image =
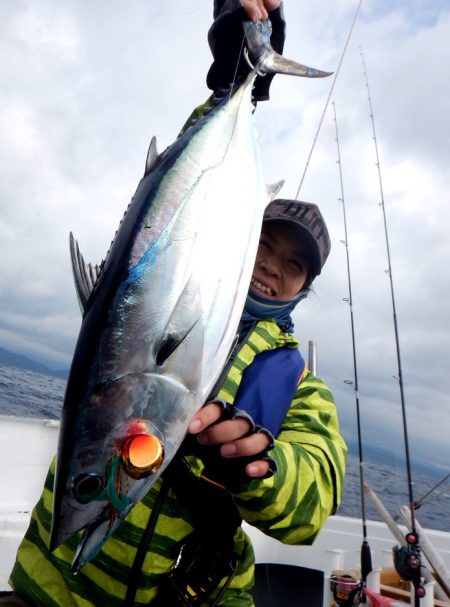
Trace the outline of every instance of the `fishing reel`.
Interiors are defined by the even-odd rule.
[[[395,569],[401,578],[412,583],[414,587],[416,597],[420,599],[424,597],[426,593],[421,576],[421,550],[419,544],[419,538],[417,533],[408,533],[405,537],[407,543],[403,546],[395,546],[393,549],[393,558]]]
[[[330,576],[330,586],[335,606],[342,607],[351,607],[359,604],[359,597],[361,596],[363,587],[362,581],[347,572],[337,572]]]

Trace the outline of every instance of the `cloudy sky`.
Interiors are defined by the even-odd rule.
[[[0,345],[60,369],[69,366],[81,319],[72,282],[68,246],[68,233],[73,230],[86,259],[99,263],[103,256],[142,174],[150,136],[157,135],[160,150],[172,142],[190,110],[209,95],[204,79],[210,60],[206,37],[212,10],[210,0],[133,1],[29,0],[0,0],[2,18],[0,24]],[[337,116],[347,221],[364,440],[389,447],[400,461],[404,455],[392,309],[380,193],[361,51],[364,55],[375,118],[390,244],[411,447],[413,454],[446,466],[449,458],[450,394],[450,285],[449,202],[450,194],[450,10],[447,0],[364,0],[332,97]],[[343,382],[353,377],[348,293],[343,220],[333,105],[329,105],[299,196],[321,205],[333,242],[333,251],[311,297],[296,312],[296,331],[307,353],[308,339],[318,341],[318,372],[330,384],[338,402],[344,434],[351,441],[355,431],[355,403],[353,389]],[[333,79],[311,80],[277,76],[271,88],[271,100],[258,106],[256,117],[268,183],[285,178],[284,197],[295,197]],[[288,25],[285,55],[312,66],[333,71],[337,69],[358,1],[285,0],[285,12]]]

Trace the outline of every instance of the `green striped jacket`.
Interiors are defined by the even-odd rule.
[[[274,447],[270,454],[277,462],[278,470],[274,476],[263,480],[255,479],[239,487],[239,492],[232,495],[242,518],[268,535],[288,544],[311,544],[329,515],[336,511],[340,500],[345,464],[346,446],[339,432],[335,405],[329,389],[308,371],[299,385]],[[52,463],[41,497],[32,514],[30,525],[20,546],[10,580],[12,587],[39,607],[119,607],[123,602],[134,557],[161,484],[158,480],[150,491],[132,511],[94,559],[74,577],[70,568],[79,539],[79,533],[50,554],[48,548],[51,519],[54,467]],[[194,523],[189,513],[169,490],[162,507],[140,577],[135,605],[148,605],[155,598],[161,577],[169,571],[174,562],[180,541],[192,532]],[[244,370],[259,352],[280,347],[298,347],[298,341],[291,335],[282,333],[274,321],[260,321],[239,353],[218,395],[232,404]],[[220,601],[219,605],[251,607],[253,602],[249,592],[253,582],[254,557],[251,541],[240,527],[235,536],[235,549],[239,559],[237,573]],[[202,462],[191,457],[192,468],[200,475],[203,467]]]

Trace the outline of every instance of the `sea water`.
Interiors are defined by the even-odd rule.
[[[7,414],[22,417],[32,417],[52,419],[59,419],[63,402],[66,381],[46,375],[17,368],[0,365],[0,414]],[[364,479],[381,498],[385,507],[394,518],[398,518],[399,507],[408,503],[408,487],[404,467],[397,466],[366,459],[363,463]],[[423,527],[450,531],[450,482],[438,488],[423,504],[417,511],[417,519]],[[346,516],[361,517],[361,509],[359,467],[358,458],[350,452],[347,461],[347,467],[342,504],[338,513]],[[422,475],[414,475],[414,498],[419,501],[439,480],[435,477]],[[367,496],[365,500],[367,519],[381,520]]]
[[[47,375],[13,367],[4,366],[0,364],[0,414],[7,414],[20,417],[32,417],[50,419],[59,419],[63,403],[66,381]]]

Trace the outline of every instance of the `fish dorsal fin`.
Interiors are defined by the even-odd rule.
[[[276,183],[267,185],[267,190],[270,200],[270,201],[274,200],[282,188],[285,182],[284,180],[281,180],[277,182]]]
[[[150,142],[147,155],[145,167],[144,176],[151,172],[159,156],[157,150],[157,145],[156,138],[157,137],[153,136]]]
[[[101,271],[101,267],[97,265],[94,266],[90,263],[86,263],[79,249],[78,243],[74,238],[72,233],[70,233],[70,250],[73,274],[78,299],[81,311],[84,312],[88,300]]]

